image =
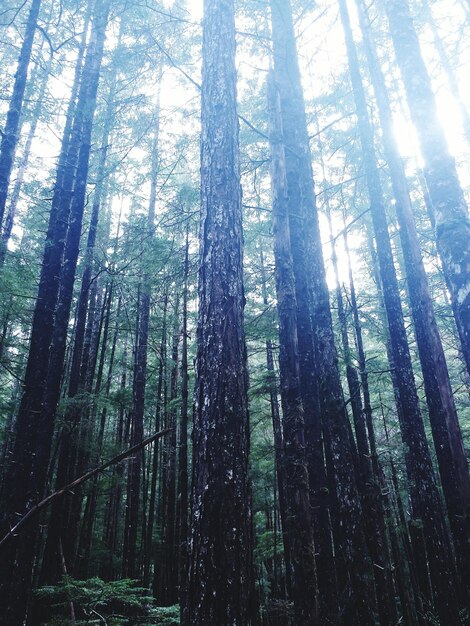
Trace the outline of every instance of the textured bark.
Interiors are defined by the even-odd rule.
[[[94,305],[98,281],[91,281],[94,262],[94,253],[103,194],[110,130],[113,117],[115,82],[115,75],[111,82],[97,174],[98,183],[95,190],[84,258],[84,267],[75,315],[76,320],[68,381],[67,397],[71,400],[84,391],[87,384]],[[60,544],[64,552],[64,556],[70,567],[74,552],[75,541],[70,524],[70,505],[75,496],[70,496],[55,503],[52,509],[51,522],[48,528],[48,536],[42,570],[44,584],[54,582],[61,574]],[[60,488],[72,480],[76,472],[77,450],[79,443],[80,422],[86,411],[82,403],[71,402],[64,415],[64,424],[61,435],[59,457],[56,478],[56,488]],[[71,237],[73,231],[69,229],[65,256],[68,267],[73,266],[76,250],[76,237],[80,235],[75,230],[75,243]],[[68,318],[66,315],[63,319],[63,328],[60,335],[61,343],[67,334]],[[68,297],[62,292],[67,299],[64,303],[65,307],[70,307],[68,298],[72,295],[69,286]]]
[[[366,99],[359,68],[358,60],[345,0],[340,0],[340,9],[345,35],[352,84],[356,106],[365,173],[371,207],[371,214],[377,245],[377,251],[390,336],[400,407],[400,423],[403,441],[407,447],[405,455],[414,518],[416,535],[422,535],[425,542],[437,613],[446,624],[459,624],[453,557],[450,547],[443,513],[421,415],[405,328],[398,284],[390,241],[380,179],[376,162],[373,133],[369,120]]]
[[[38,18],[42,0],[32,0],[30,8],[23,41],[16,71],[13,89],[0,146],[0,230],[3,221],[6,205],[10,180],[17,144],[19,139],[20,121],[27,81],[27,76]]]
[[[424,161],[424,173],[433,207],[438,248],[451,297],[461,340],[463,353],[470,372],[470,222],[467,206],[458,176],[454,159],[449,152],[444,132],[438,116],[435,96],[433,92],[430,78],[421,53],[420,44],[411,16],[408,0],[390,0],[384,3],[387,14],[396,55],[403,80],[412,120],[416,128]]]
[[[307,126],[290,2],[271,1],[274,53],[274,68],[279,88],[286,160],[290,229],[296,287],[297,305],[302,304],[301,320],[305,327],[298,326],[298,337],[308,338],[308,325],[313,328],[315,354],[309,346],[305,351],[302,367],[314,357],[317,364],[317,379],[320,408],[315,419],[306,422],[307,428],[312,427],[312,445],[315,449],[316,460],[315,468],[322,472],[322,456],[319,432],[318,413],[322,416],[323,438],[330,471],[329,487],[334,489],[330,494],[333,519],[333,531],[336,547],[339,597],[345,622],[362,620],[362,624],[372,624],[374,619],[369,607],[375,594],[369,583],[372,577],[362,526],[360,501],[356,487],[352,443],[340,380],[324,266],[316,205]],[[334,575],[330,570],[330,594],[334,588]],[[321,478],[317,484],[317,490],[326,490]],[[328,550],[327,544],[321,548]]]
[[[64,137],[68,149],[63,172],[56,175],[61,184],[56,187],[53,197],[48,232],[33,321],[30,347],[24,382],[24,390],[18,414],[15,444],[8,483],[10,487],[5,499],[2,524],[8,525],[15,519],[17,512],[26,511],[43,495],[54,427],[54,416],[60,392],[60,378],[56,373],[62,371],[65,353],[66,331],[69,317],[83,212],[90,146],[91,131],[109,4],[96,17],[93,34],[89,47],[73,123],[70,142]],[[20,620],[26,609],[24,597],[30,585],[31,567],[34,556],[35,528],[31,529],[19,545],[14,542],[4,563],[16,563],[14,576],[10,570],[2,580],[5,591],[11,585],[10,609],[12,624]],[[67,240],[67,263],[63,264]],[[16,559],[12,552],[18,548]]]
[[[32,143],[36,133],[37,126],[44,104],[44,99],[52,65],[53,56],[51,55],[40,84],[36,103],[31,113],[31,120],[23,153],[18,166],[18,171],[9,202],[8,209],[1,234],[0,247],[0,267],[4,264],[9,242],[11,237],[21,192],[31,153]]]
[[[292,597],[294,605],[296,623],[302,626],[318,623],[317,590],[314,541],[309,498],[309,477],[306,454],[304,411],[301,392],[297,322],[297,308],[289,221],[285,151],[281,117],[279,92],[272,78],[270,86],[271,161],[272,165],[273,219],[275,266],[277,305],[279,320],[279,361],[283,415],[284,455],[286,482],[287,509],[286,528],[292,572]]]
[[[196,400],[193,439],[193,470],[191,530],[189,549],[188,590],[182,623],[194,625],[217,624],[223,626],[248,624],[252,573],[251,500],[248,473],[249,429],[248,420],[246,350],[243,323],[244,300],[243,277],[243,244],[236,88],[234,0],[205,0],[203,28],[202,132],[201,153],[201,236]]]
[[[404,168],[394,136],[392,114],[383,77],[378,62],[363,0],[358,0],[359,12],[366,50],[381,120],[386,154],[394,192],[410,301],[415,327],[418,347],[432,432],[443,490],[454,540],[461,581],[466,585],[470,584],[470,516],[470,476],[444,352],[434,312],[414,221],[411,201]]]

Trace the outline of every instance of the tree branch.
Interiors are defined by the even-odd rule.
[[[13,537],[17,535],[18,531],[35,515],[44,509],[53,501],[69,492],[95,476],[101,473],[109,467],[118,463],[160,438],[171,432],[171,429],[166,429],[155,434],[121,453],[97,467],[90,470],[61,489],[49,495],[25,513],[15,525],[0,541],[0,549]]]

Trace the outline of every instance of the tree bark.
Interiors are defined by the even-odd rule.
[[[279,320],[279,340],[280,346],[279,359],[283,416],[284,454],[287,490],[287,526],[285,530],[288,538],[289,553],[292,569],[292,597],[294,605],[296,623],[302,626],[319,623],[314,541],[309,498],[309,477],[306,454],[304,411],[301,392],[298,339],[297,332],[297,308],[289,221],[285,154],[283,140],[279,93],[272,77],[270,87],[271,161],[272,165],[273,221],[277,305]]]
[[[10,102],[5,125],[0,146],[0,231],[4,216],[11,175],[17,144],[19,139],[20,121],[27,81],[27,76],[38,18],[42,0],[32,0],[30,8],[23,41],[16,71],[12,96]]]
[[[243,278],[243,244],[236,85],[234,0],[204,0],[203,38],[202,125],[201,158],[201,237],[196,401],[193,440],[193,475],[190,552],[188,574],[188,590],[183,615],[183,623],[194,625],[216,624],[244,626],[250,622],[249,614],[252,572],[251,499],[248,471],[249,432],[248,419],[246,348],[243,324],[244,299]]]
[[[65,165],[62,175],[58,172],[57,178],[62,183],[54,189],[48,233],[34,314],[30,347],[24,382],[24,390],[18,414],[15,443],[9,472],[8,489],[5,495],[2,527],[11,525],[19,512],[26,511],[43,496],[54,428],[54,417],[60,393],[60,377],[65,353],[66,337],[82,221],[90,148],[91,131],[109,8],[108,1],[95,18],[94,31],[89,47],[75,114],[70,142],[64,137],[68,155],[62,159]],[[15,569],[1,572],[1,584],[7,598],[10,592],[9,613],[10,623],[20,623],[27,606],[24,600],[31,584],[31,568],[34,556],[35,529],[31,528],[21,543],[13,542],[9,549],[10,567],[15,563]],[[66,238],[67,242],[67,264],[63,266]],[[5,558],[3,568],[8,568],[9,559]]]
[[[399,415],[403,441],[407,448],[405,455],[416,533],[421,535],[421,526],[426,547],[437,612],[445,624],[460,624],[456,594],[454,565],[441,504],[437,487],[421,414],[404,322],[399,290],[392,252],[380,179],[376,162],[373,133],[369,120],[366,99],[359,68],[359,64],[351,28],[348,10],[345,0],[340,0],[340,9],[344,29],[353,89],[367,185],[371,207],[371,214],[377,245],[377,251],[390,336],[400,408]]]
[[[424,161],[424,173],[433,207],[438,249],[449,289],[467,367],[470,372],[470,221],[466,202],[458,176],[455,161],[449,152],[444,132],[438,116],[436,101],[427,69],[422,56],[419,41],[412,19],[407,0],[390,0],[384,3],[387,15],[396,56],[403,80],[412,121],[416,128]]]
[[[357,0],[363,36],[382,126],[386,157],[388,162],[394,192],[410,301],[413,316],[431,426],[441,480],[455,546],[455,552],[463,586],[470,584],[470,524],[470,475],[444,352],[435,316],[413,216],[413,210],[404,168],[394,136],[392,114],[383,77],[378,61],[363,0]]]

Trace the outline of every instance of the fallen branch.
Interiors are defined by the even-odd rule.
[[[90,470],[69,484],[49,495],[25,513],[4,537],[0,540],[0,549],[13,537],[17,535],[18,531],[35,515],[48,506],[54,500],[66,494],[96,475],[101,473],[109,467],[120,462],[160,438],[171,432],[171,429],[166,429],[151,436],[95,468]]]

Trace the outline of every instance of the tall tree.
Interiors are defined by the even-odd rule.
[[[178,462],[178,524],[177,531],[178,553],[179,585],[180,601],[183,605],[186,586],[185,573],[185,566],[187,558],[188,520],[188,442],[189,395],[188,347],[188,314],[189,292],[189,226],[187,224],[183,272],[182,332],[181,381],[181,393],[182,403],[181,407]]]
[[[470,113],[461,94],[461,88],[455,71],[443,40],[440,34],[438,25],[435,20],[433,15],[432,8],[428,0],[423,0],[422,5],[424,10],[425,18],[429,25],[433,36],[433,38],[442,68],[447,78],[448,84],[452,91],[452,94],[456,101],[462,118],[463,127],[467,141],[470,142]]]
[[[382,284],[397,388],[403,442],[407,445],[406,462],[414,516],[423,527],[423,531],[437,611],[442,621],[452,624],[460,624],[456,594],[453,558],[433,469],[420,408],[406,333],[398,284],[388,229],[387,219],[381,184],[375,154],[373,131],[369,120],[366,100],[357,53],[353,37],[348,9],[345,0],[340,0],[340,9],[344,30],[359,130],[367,186],[371,208],[372,221],[377,245],[377,253]],[[427,567],[425,555],[416,554],[421,563],[423,574]]]
[[[470,223],[468,209],[458,175],[454,158],[449,151],[446,137],[438,114],[436,100],[427,68],[423,59],[419,40],[416,32],[407,0],[391,0],[384,3],[397,60],[404,84],[411,117],[417,131],[424,162],[424,173],[433,209],[438,247],[452,302],[467,367],[470,372]]]
[[[309,494],[309,476],[306,453],[304,410],[301,392],[299,352],[297,330],[297,307],[289,222],[285,152],[283,141],[279,93],[271,78],[269,99],[270,103],[271,147],[273,202],[273,221],[277,304],[279,319],[279,334],[280,352],[279,357],[285,457],[284,466],[288,488],[286,492],[287,497],[286,534],[292,573],[292,595],[294,603],[296,624],[303,625],[318,623],[317,590],[314,543]]]
[[[203,38],[202,125],[201,156],[201,200],[199,302],[196,403],[194,421],[191,533],[186,602],[183,612],[183,623],[196,625],[211,624],[248,624],[252,573],[251,500],[248,473],[248,454],[249,446],[246,350],[243,323],[244,299],[243,276],[243,242],[239,154],[235,54],[235,21],[233,0],[204,0]]]
[[[36,134],[37,127],[44,104],[46,89],[50,76],[50,72],[52,67],[53,55],[51,54],[40,82],[36,103],[31,113],[31,120],[23,153],[19,162],[17,177],[10,196],[8,208],[1,234],[0,249],[0,267],[4,264],[9,241],[11,237],[17,211],[17,208],[31,154],[32,144]]]
[[[84,257],[84,265],[76,311],[76,318],[70,364],[67,395],[71,401],[65,412],[62,427],[56,475],[56,487],[60,488],[74,479],[77,468],[77,452],[79,444],[78,432],[82,415],[86,412],[83,406],[71,400],[85,390],[88,365],[88,348],[85,341],[87,328],[92,320],[93,293],[96,294],[97,280],[92,280],[95,258],[95,249],[100,215],[105,188],[107,159],[110,135],[115,105],[116,76],[114,71],[112,76],[104,125],[100,156],[97,172],[97,183],[93,200],[90,222]],[[69,516],[72,500],[76,497],[79,501],[78,489],[74,495],[53,504],[42,568],[42,581],[48,583],[55,582],[62,573],[61,563],[64,557],[70,569],[75,551],[76,536]],[[61,335],[66,336],[66,329]]]
[[[285,146],[291,245],[296,286],[298,335],[307,442],[314,452],[309,452],[310,474],[318,506],[325,506],[320,494],[327,488],[324,478],[323,444],[329,461],[330,486],[333,490],[330,496],[332,528],[325,527],[326,518],[319,515],[317,523],[323,526],[319,545],[322,567],[318,580],[327,579],[325,592],[333,603],[335,579],[330,543],[332,530],[336,546],[339,597],[344,599],[344,604],[339,607],[346,621],[363,620],[364,624],[374,622],[370,604],[375,592],[370,586],[370,565],[362,525],[361,506],[355,480],[353,454],[349,432],[349,425],[339,373],[315,198],[312,164],[303,92],[290,1],[271,0],[273,40],[274,69],[279,88],[283,138]]]
[[[65,354],[66,338],[84,208],[91,141],[91,133],[110,5],[108,0],[96,11],[92,36],[89,45],[70,137],[64,137],[64,148],[68,155],[63,157],[64,171],[59,167],[57,175],[58,182],[52,202],[48,231],[31,334],[30,346],[24,382],[24,388],[16,423],[15,442],[7,481],[1,526],[3,530],[9,526],[20,512],[26,512],[44,493],[54,428],[54,418],[60,393],[60,377],[56,373],[62,370]],[[0,584],[6,597],[11,597],[7,607],[9,623],[21,623],[28,605],[24,600],[30,590],[36,531],[34,522],[25,537],[12,543],[2,561]]]
[[[23,41],[18,62],[13,90],[0,146],[0,230],[3,220],[7,199],[9,184],[14,161],[15,153],[19,138],[20,121],[24,100],[28,72],[41,4],[41,0],[32,0],[30,8]]]
[[[437,324],[413,215],[413,209],[403,162],[399,153],[393,130],[393,117],[384,80],[377,57],[364,0],[357,0],[365,47],[382,127],[385,152],[390,172],[395,200],[411,307],[413,317],[429,415],[444,495],[446,502],[462,581],[469,581],[470,574],[467,570],[470,562],[470,527],[466,521],[470,505],[470,474],[443,346]]]
[[[151,290],[149,272],[144,268],[139,290],[138,307],[138,326],[136,338],[133,386],[133,401],[131,431],[131,445],[134,445],[143,439],[144,431],[144,418],[147,375],[147,361],[151,302]],[[141,476],[143,465],[143,451],[130,462],[128,469],[128,480],[123,568],[124,575],[135,579],[138,575],[137,560],[137,540],[141,491]],[[157,181],[159,161],[158,157],[160,114],[158,102],[156,113],[154,134],[152,144],[150,181],[151,185],[147,219],[147,230],[144,242],[145,246],[151,246],[154,238]]]

